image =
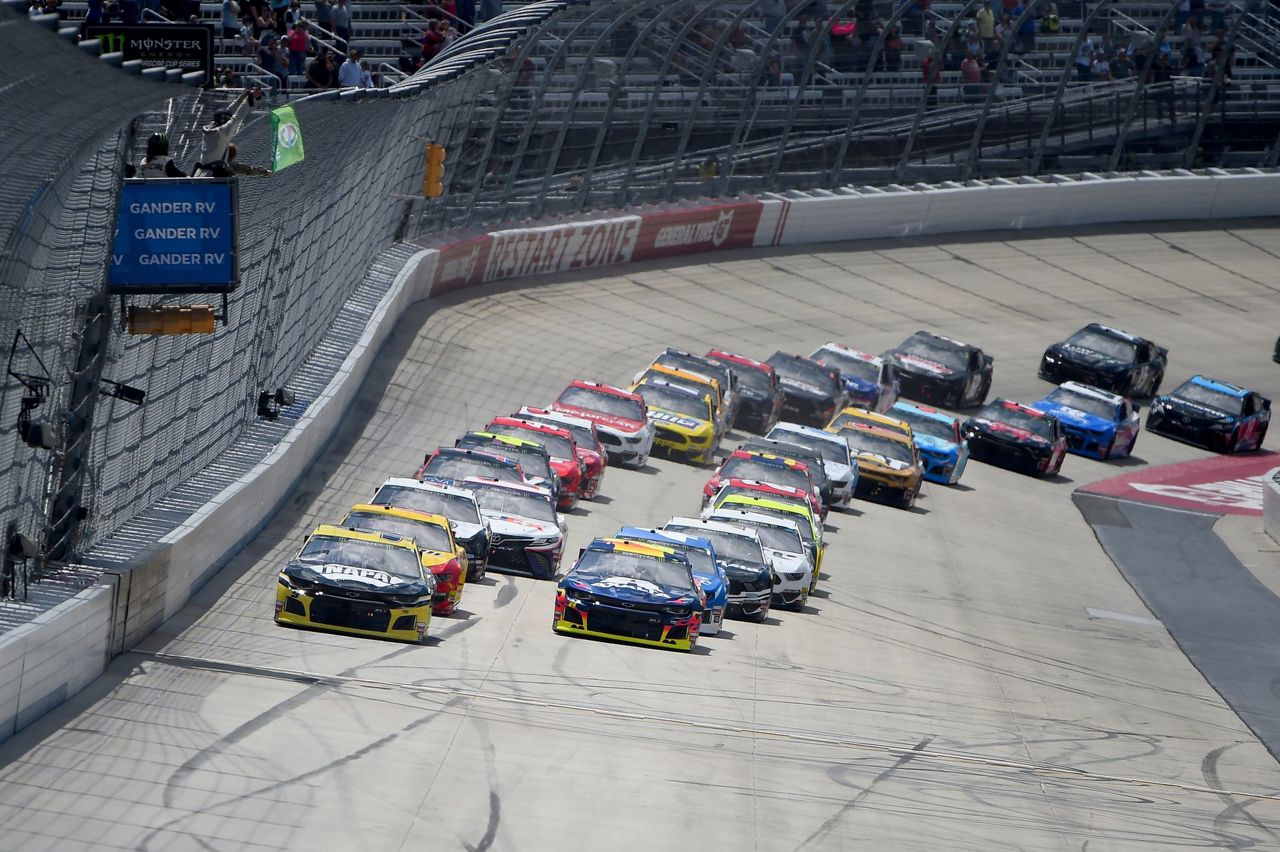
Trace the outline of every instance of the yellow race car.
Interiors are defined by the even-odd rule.
[[[720,437],[712,408],[711,397],[685,385],[671,383],[655,378],[646,378],[630,389],[644,399],[649,419],[655,424],[654,445],[670,454],[698,463],[708,464],[714,461],[714,455],[720,444]]]
[[[426,640],[436,586],[434,576],[423,567],[421,553],[412,538],[392,533],[350,529],[333,525],[320,525],[307,536],[300,551],[279,574],[275,606],[276,624],[315,628],[361,636],[388,638],[421,643]]]
[[[913,440],[899,432],[858,423],[843,426],[837,434],[846,439],[858,464],[859,477],[854,496],[875,498],[886,494],[894,504],[903,509],[910,509],[920,490],[923,479],[924,469]]]
[[[655,379],[685,386],[693,390],[710,394],[714,418],[718,433],[723,436],[731,427],[726,421],[726,408],[723,389],[718,379],[714,377],[658,363],[650,365],[644,372],[636,376],[634,380],[638,384],[646,379]]]
[[[340,525],[344,527],[394,533],[412,538],[420,550],[422,564],[437,580],[432,615],[451,615],[456,609],[465,587],[467,562],[465,550],[455,542],[449,520],[441,515],[390,505],[355,504]]]
[[[856,407],[847,407],[837,414],[826,428],[829,432],[838,433],[845,427],[850,425],[861,424],[890,431],[898,432],[909,438],[914,438],[911,425],[905,421],[883,414]]]

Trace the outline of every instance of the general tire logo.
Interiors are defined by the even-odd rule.
[[[734,213],[733,209],[729,209],[721,212],[717,219],[712,239],[713,245],[718,248],[728,238],[732,225]]]

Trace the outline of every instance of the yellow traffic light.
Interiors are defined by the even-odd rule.
[[[444,193],[443,186],[444,165],[446,157],[446,149],[442,146],[434,144],[427,144],[425,158],[426,162],[423,186],[423,196],[430,198],[439,197]]]

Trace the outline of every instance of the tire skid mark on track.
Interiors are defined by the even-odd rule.
[[[826,263],[844,274],[854,278],[865,284],[881,288],[897,295],[920,303],[936,310],[940,310],[938,306],[907,291],[886,282],[864,276],[854,269],[850,269],[825,256],[814,254],[814,259]],[[869,300],[864,295],[859,300],[887,313],[895,314],[918,324],[930,324],[933,320],[903,312]],[[943,311],[944,315],[956,316],[971,321],[978,322],[979,318],[956,309]],[[790,274],[798,274],[779,265],[775,261],[765,260],[765,264],[778,271]],[[847,297],[847,294],[829,287],[829,289],[843,297]],[[858,322],[866,322],[863,318]]]
[[[1066,298],[1054,292],[1033,286],[1028,281],[1012,277],[988,264],[957,253],[953,248],[947,251],[953,259],[979,269],[1011,284],[1086,312],[1097,313],[1109,319],[1113,316],[1096,308]]]
[[[948,282],[921,268],[917,265],[913,265],[913,261],[903,258],[895,260],[882,251],[875,251],[874,254],[884,260],[909,269],[916,274],[947,288],[957,290],[977,300],[982,301],[1009,312],[1040,323],[1048,322],[1048,318],[1043,317],[1000,300],[994,299],[979,292],[962,286],[954,282]]]
[[[821,322],[843,320],[849,323],[860,323],[879,330],[885,330],[886,327],[868,319],[865,315],[853,316],[836,310],[830,301],[825,303],[804,298],[805,289],[788,289],[784,294],[782,290],[751,280],[725,263],[712,263],[707,266],[721,274],[729,276],[743,284],[785,297],[789,301],[793,301],[814,308],[818,313],[818,318]],[[836,288],[797,269],[788,269],[786,274],[800,278],[826,293],[838,298],[840,294]],[[844,334],[844,328],[834,330],[822,329],[838,337]],[[812,255],[808,255],[805,259],[818,259]],[[780,266],[774,265],[773,268],[781,270]]]
[[[1157,234],[1155,238],[1166,245],[1171,249],[1194,258],[1234,278],[1246,281],[1273,294],[1280,293],[1280,288],[1259,280],[1242,272],[1230,270],[1219,262],[1212,260],[1197,251],[1175,244],[1167,238]]]
[[[1169,315],[1174,316],[1182,316],[1179,312],[1155,302],[1147,300],[1135,295],[1131,292],[1114,287],[1103,282],[1085,275],[1075,268],[1069,268],[1055,267],[1029,250],[1024,248],[1014,241],[1010,241],[1002,244],[1028,258],[1046,266],[1057,269],[1100,289]],[[1101,313],[1100,309],[1095,306],[1088,309]],[[1090,250],[1097,250],[1091,247]]]
[[[1255,845],[1249,838],[1239,839],[1226,829],[1233,814],[1238,814],[1255,829],[1270,837],[1272,841],[1280,843],[1280,836],[1250,813],[1247,808],[1258,799],[1238,801],[1230,794],[1220,792],[1218,795],[1227,806],[1213,819],[1213,829],[1219,838],[1219,845],[1234,849],[1246,848]],[[1209,786],[1217,788],[1222,787],[1218,770],[1218,762],[1230,746],[1223,746],[1206,753],[1201,765],[1202,775]]]
[[[161,664],[275,678],[304,679],[314,688],[366,688],[398,691],[440,699],[460,698],[471,703],[486,702],[515,707],[529,707],[588,715],[609,719],[695,729],[746,737],[887,754],[899,757],[909,754],[922,761],[974,765],[1054,778],[1150,787],[1216,795],[1226,795],[1280,803],[1280,793],[1226,789],[1162,779],[1094,772],[1039,762],[990,757],[951,750],[918,750],[914,747],[828,733],[815,733],[721,723],[697,718],[633,712],[612,708],[518,696],[506,696],[483,692],[483,684],[475,689],[420,685],[407,686],[393,681],[381,681],[344,674],[331,675],[266,668],[213,659],[186,657],[159,652],[139,653]]]
[[[1250,311],[1246,308],[1188,286],[1170,278],[1159,278],[1162,284],[1176,288],[1192,296],[1216,303],[1232,310],[1245,313]],[[1089,250],[1103,255],[1116,263],[1127,267],[1145,276],[1157,277],[1154,273],[1119,255],[1114,254],[1096,245],[1089,244],[1079,237],[1070,238]]]

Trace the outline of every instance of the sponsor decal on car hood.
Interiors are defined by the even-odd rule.
[[[827,395],[821,388],[806,382],[784,377],[780,377],[780,384],[785,385],[787,389],[798,391],[819,397],[823,397]]]
[[[1162,397],[1160,401],[1167,407],[1182,414],[1213,420],[1232,420],[1236,417],[1224,411],[1179,397]]]
[[[1030,443],[1047,444],[1051,443],[1047,439],[1031,431],[1002,422],[979,418],[974,421],[992,432]]]
[[[938,362],[912,354],[900,354],[896,357],[901,364],[941,376],[948,376],[952,375],[954,371],[950,368]]]
[[[396,577],[388,572],[365,568],[340,564],[326,563],[313,566],[308,566],[327,579],[338,581],[355,581],[374,588],[380,588],[406,583],[405,579]]]
[[[676,600],[683,598],[690,602],[693,598],[691,592],[669,588],[646,579],[618,576],[610,576],[589,579],[571,575],[570,580],[574,583],[588,588],[591,592],[609,596],[618,600],[648,603],[658,603]]]
[[[1033,407],[1054,415],[1062,423],[1090,430],[1104,430],[1115,426],[1114,422],[1093,414],[1076,409],[1053,403],[1044,403]]]
[[[651,420],[675,425],[692,430],[696,429],[703,425],[703,422],[686,416],[660,409],[650,408],[648,413]]]
[[[912,465],[896,459],[892,459],[879,453],[860,451],[856,454],[859,460],[865,460],[894,471],[901,471],[909,469]]]
[[[641,431],[646,424],[642,422],[572,405],[557,402],[554,405],[556,410],[582,417],[591,420],[599,426],[616,429],[624,432],[631,433]]]
[[[555,536],[561,534],[558,526],[552,523],[539,521],[521,516],[503,515],[490,515],[488,519],[491,532],[496,535],[515,535],[547,537]]]
[[[1095,367],[1118,365],[1122,363],[1104,353],[1073,344],[1064,343],[1059,346],[1060,352],[1068,356],[1073,360],[1086,366]]]

